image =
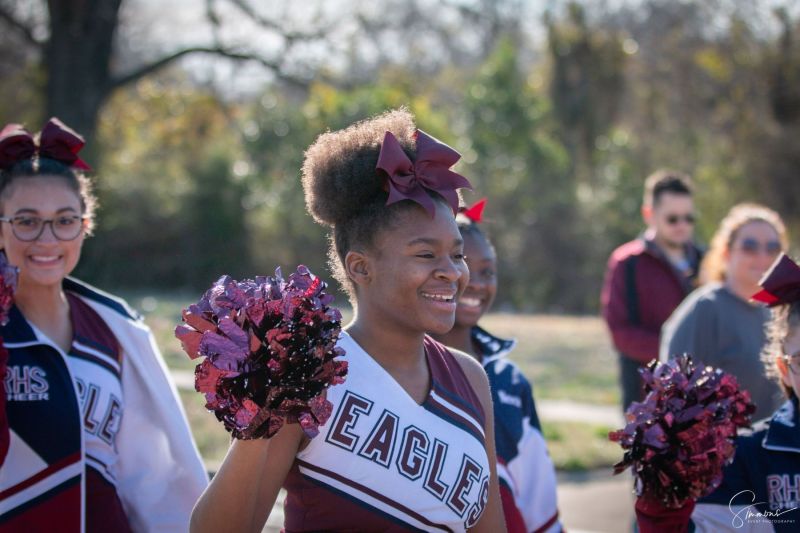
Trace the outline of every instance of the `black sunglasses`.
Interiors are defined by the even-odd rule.
[[[741,240],[740,249],[747,254],[754,255],[758,253],[763,249],[766,254],[770,256],[777,256],[782,250],[782,246],[780,242],[776,240],[767,241],[763,244],[756,239],[747,237]]]
[[[693,214],[679,215],[672,214],[666,216],[666,222],[671,225],[674,225],[682,221],[692,226],[695,222],[695,217]]]

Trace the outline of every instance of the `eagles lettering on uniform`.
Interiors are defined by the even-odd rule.
[[[348,378],[343,385],[328,389],[328,399],[334,404],[334,413],[320,435],[299,453],[284,485],[287,490],[285,509],[287,532],[326,529],[346,529],[356,523],[365,530],[406,531],[464,531],[478,522],[488,502],[489,490],[489,470],[484,431],[485,414],[479,401],[457,361],[445,347],[431,339],[425,339],[425,351],[431,374],[431,390],[421,405],[416,403],[398,383],[347,334],[343,333],[339,345],[346,350],[349,367]]]

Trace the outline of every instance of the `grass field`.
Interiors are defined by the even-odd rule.
[[[518,346],[511,356],[534,385],[534,395],[537,400],[550,399],[567,400],[598,405],[615,405],[619,400],[616,360],[603,323],[599,318],[542,315],[491,314],[481,324],[498,336],[517,338]],[[608,467],[621,456],[620,448],[607,441],[606,434],[611,428],[596,424],[544,420],[543,429],[553,460],[560,470],[578,470]],[[179,322],[181,308],[197,300],[197,295],[156,295],[137,294],[128,296],[130,303],[145,315],[170,369],[193,370],[195,363],[186,358],[173,334],[174,326]],[[202,396],[192,391],[180,391],[200,450],[212,470],[223,457],[230,441],[214,417],[204,409]]]

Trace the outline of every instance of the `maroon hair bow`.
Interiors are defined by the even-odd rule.
[[[435,216],[435,205],[424,189],[436,192],[446,199],[456,215],[458,208],[458,196],[456,192],[457,188],[471,188],[470,181],[449,169],[460,159],[460,154],[445,144],[419,130],[416,130],[416,162],[410,160],[393,134],[387,131],[380,152],[376,169],[383,172],[387,180],[389,195],[386,206],[402,200],[408,199],[419,203],[431,216]]]
[[[759,284],[764,289],[752,296],[752,299],[768,304],[771,307],[783,304],[789,304],[800,301],[800,267],[791,259],[786,254],[782,254],[772,266],[762,279]]]
[[[483,213],[487,200],[486,198],[482,198],[470,207],[466,208],[462,208],[458,211],[469,219],[472,223],[477,224],[483,222]]]
[[[55,160],[69,166],[84,170],[91,170],[91,167],[81,160],[77,155],[84,145],[84,139],[73,130],[54,117],[46,123],[39,134],[38,145],[34,136],[19,124],[9,124],[0,131],[0,168],[7,169],[19,161],[31,158],[38,152],[39,157],[43,157]]]

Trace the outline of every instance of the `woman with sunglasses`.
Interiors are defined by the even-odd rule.
[[[787,256],[781,255],[761,283],[762,289],[752,298],[773,308],[767,329],[768,340],[761,356],[768,375],[784,392],[782,403],[769,418],[755,424],[751,433],[737,436],[734,461],[724,469],[721,484],[708,495],[696,501],[690,500],[680,509],[665,508],[660,502],[641,497],[636,502],[637,521],[640,533],[685,532],[693,531],[702,532],[758,533],[764,532],[787,533],[800,531],[800,411],[798,404],[800,389],[800,267]]]
[[[56,119],[51,119],[36,137],[14,123],[0,131],[0,245],[8,263],[18,268],[18,284],[8,322],[0,331],[7,352],[0,350],[0,375],[4,376],[5,393],[0,398],[0,531],[186,531],[192,506],[206,484],[206,476],[175,391],[149,330],[123,301],[68,276],[79,262],[83,242],[93,229],[96,200],[83,170],[89,169],[77,156],[84,140]]]
[[[759,281],[779,254],[786,249],[788,242],[785,226],[777,213],[763,206],[755,204],[739,204],[731,209],[715,234],[701,267],[701,282],[705,284],[697,289],[678,307],[662,329],[660,356],[662,361],[674,355],[689,353],[698,361],[720,368],[735,375],[744,389],[749,391],[757,408],[755,419],[766,417],[781,404],[780,392],[766,376],[759,356],[766,341],[764,328],[769,316],[768,311],[749,298],[757,292]]]

